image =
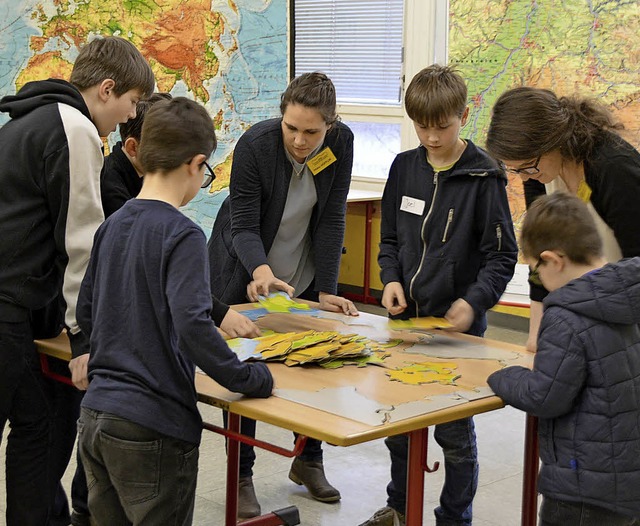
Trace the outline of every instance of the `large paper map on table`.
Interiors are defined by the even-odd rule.
[[[344,334],[357,334],[381,344],[398,339],[403,340],[388,349],[390,354],[384,361],[383,366],[370,365],[365,368],[347,366],[324,371],[319,382],[317,365],[296,367],[293,374],[287,374],[285,383],[279,380],[278,371],[279,364],[271,366],[276,376],[276,396],[372,425],[378,425],[465,403],[492,395],[485,379],[494,371],[509,365],[532,366],[532,356],[519,347],[440,331],[432,333],[389,330],[387,318],[364,313],[357,317],[312,310],[293,313],[266,313],[256,321],[261,328],[278,332],[335,331]],[[436,374],[432,382],[414,383],[396,380],[393,373],[404,370],[407,375],[416,364]]]

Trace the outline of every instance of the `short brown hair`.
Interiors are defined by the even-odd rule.
[[[448,119],[453,115],[461,118],[467,106],[467,88],[464,80],[453,67],[435,64],[421,70],[412,79],[406,91],[404,101],[406,112],[410,119],[421,125],[437,125]]]
[[[521,231],[521,243],[523,254],[528,258],[537,258],[546,250],[552,250],[562,252],[573,262],[577,264],[588,264],[595,258],[602,256],[603,248],[602,242],[593,217],[585,204],[577,197],[564,192],[554,192],[553,194],[541,197],[535,200],[527,211]]]
[[[338,117],[336,111],[336,94],[334,84],[324,73],[318,72],[312,72],[303,74],[291,81],[291,82],[281,96],[280,112],[283,116],[289,104],[299,104],[317,110],[322,116],[326,124],[331,125],[337,121]]]
[[[115,83],[113,90],[116,95],[120,96],[132,89],[139,89],[143,98],[147,98],[153,93],[155,81],[150,65],[140,52],[132,43],[125,39],[113,36],[99,37],[83,46],[74,64],[69,82],[81,91],[88,89],[100,83],[106,79],[112,79]]]
[[[492,109],[492,114],[486,141],[486,148],[491,155],[502,160],[530,160],[559,149],[561,157],[578,162],[582,162],[589,158],[595,145],[605,130],[613,131],[622,129],[622,125],[614,120],[612,113],[595,99],[586,99],[575,97],[559,97],[553,92],[547,89],[528,87],[517,87],[509,90],[500,95]]]
[[[216,138],[212,119],[203,106],[185,97],[176,97],[171,100],[158,102],[147,112],[142,128],[141,140],[139,150],[139,161],[145,173],[156,172],[168,172],[177,168],[182,164],[189,161],[199,154],[203,154],[208,158],[216,148]]]
[[[141,137],[141,133],[142,127],[146,114],[151,107],[158,102],[165,100],[171,100],[172,98],[171,93],[159,92],[157,93],[153,93],[148,99],[139,101],[136,106],[136,117],[128,120],[128,121],[119,125],[119,131],[120,137],[123,142],[128,138],[133,138],[139,141]]]

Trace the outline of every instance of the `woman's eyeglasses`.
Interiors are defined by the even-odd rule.
[[[215,179],[216,178],[215,174],[211,168],[206,161],[200,165],[201,167],[204,165],[206,169],[205,172],[205,177],[202,185],[201,186],[202,189],[208,188]]]
[[[505,165],[505,170],[510,173],[516,174],[533,175],[537,175],[540,171],[538,167],[539,163],[541,159],[540,155],[535,161],[535,163],[531,166],[518,168],[506,167]]]

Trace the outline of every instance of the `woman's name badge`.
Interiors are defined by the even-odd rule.
[[[400,210],[417,215],[422,215],[425,207],[425,201],[420,199],[414,198],[407,196],[403,196],[401,203]]]
[[[311,159],[307,161],[307,165],[310,170],[314,176],[327,167],[334,163],[337,159],[330,148],[331,147],[326,147]]]

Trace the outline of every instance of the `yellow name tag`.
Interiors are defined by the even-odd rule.
[[[327,167],[334,163],[337,159],[330,148],[331,147],[326,147],[311,159],[307,161],[307,165],[310,170],[314,176]]]
[[[577,195],[583,202],[588,203],[590,199],[592,193],[591,189],[584,179],[579,184],[577,191]]]

